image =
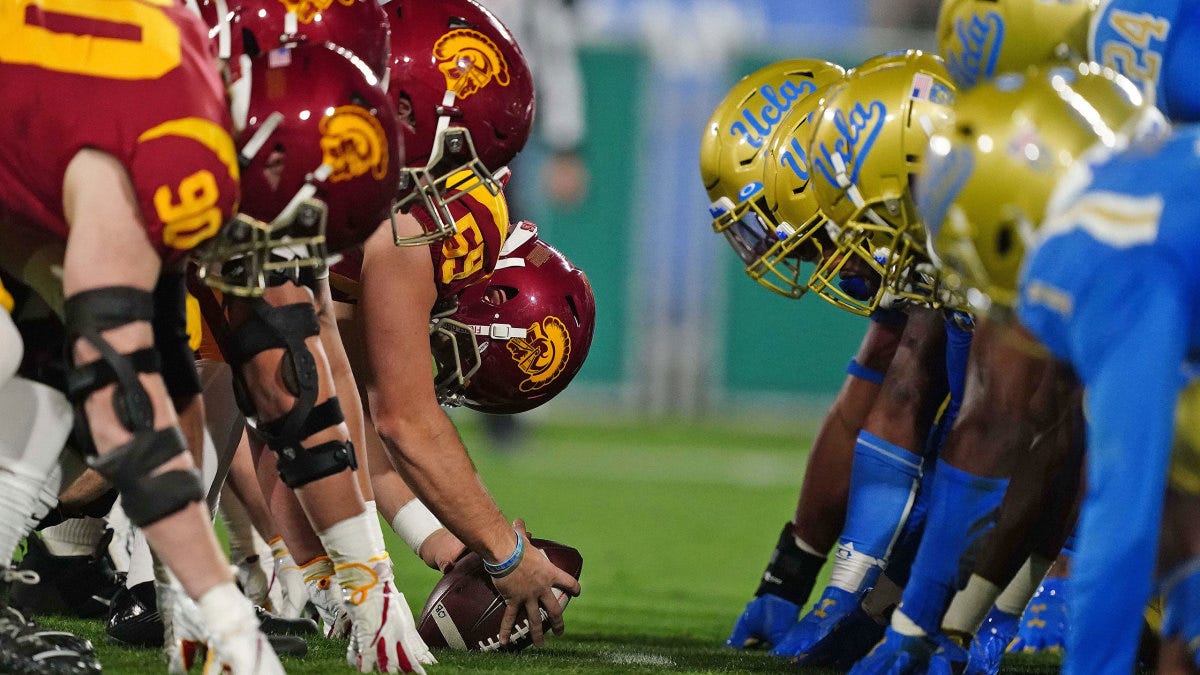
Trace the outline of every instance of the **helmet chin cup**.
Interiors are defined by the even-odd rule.
[[[394,204],[391,219],[395,246],[421,246],[458,235],[458,228],[448,206],[481,185],[494,196],[501,192],[501,184],[479,158],[469,130],[459,127],[450,127],[439,133],[429,163],[423,167],[402,169],[400,178],[401,196]],[[416,207],[421,207],[430,217],[434,228],[417,235],[400,235],[394,215],[397,211],[406,213]]]
[[[320,270],[326,267],[328,254],[325,235],[328,212],[325,203],[313,196],[315,189],[300,191],[283,214],[270,224],[244,214],[237,214],[199,255],[199,277],[209,286],[224,293],[240,297],[260,297],[270,284],[271,276],[277,273],[289,274],[308,268]]]

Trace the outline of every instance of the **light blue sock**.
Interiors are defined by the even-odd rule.
[[[895,543],[913,506],[921,474],[922,460],[918,455],[904,448],[889,442],[864,430],[858,436],[851,476],[850,495],[846,522],[839,544],[839,556],[849,551],[881,560],[886,559]]]
[[[913,566],[911,577],[902,597],[901,612],[929,634],[935,634],[939,628],[942,616],[959,579],[960,560],[994,524],[995,513],[1008,486],[1008,479],[977,477],[939,459],[935,472],[932,489],[930,510],[920,548]]]

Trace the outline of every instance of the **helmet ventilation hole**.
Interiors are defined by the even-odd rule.
[[[571,296],[566,296],[565,299],[570,309],[576,327],[579,327],[581,324],[579,316],[579,312],[576,306],[575,299]]]
[[[1012,223],[1005,223],[999,227],[996,236],[996,242],[995,242],[997,254],[1001,256],[1007,256],[1013,249],[1014,229]]]

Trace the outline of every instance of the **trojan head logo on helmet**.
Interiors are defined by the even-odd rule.
[[[1027,67],[1049,61],[1078,58],[1086,54],[1088,24],[1100,0],[942,0],[937,29],[939,50],[946,62],[946,67],[958,87],[968,88],[1004,72],[1023,70]]]
[[[809,287],[836,306],[860,315],[870,314],[887,294],[929,303],[928,291],[914,266],[925,258],[925,237],[909,191],[910,177],[919,173],[928,138],[947,115],[954,91],[940,59],[917,50],[874,58],[847,74],[845,81],[830,92],[813,132],[810,153],[813,188],[821,211],[830,221],[827,230],[838,251],[820,262]]]
[[[261,290],[268,271],[325,265],[325,255],[359,244],[389,215],[404,155],[398,141],[394,108],[366,66],[347,51],[324,43],[304,44],[272,51],[248,60],[249,66],[232,88],[236,127],[242,129],[236,140],[242,171],[240,213],[226,229],[226,236],[207,254],[203,273],[218,289],[249,296]]]
[[[471,0],[394,0],[385,6],[392,33],[389,94],[396,103],[407,157],[397,207],[404,212],[418,205],[431,215],[421,236],[395,236],[396,245],[423,245],[458,233],[446,203],[472,190],[475,185],[485,185],[492,193],[501,189],[493,174],[505,167],[523,147],[529,135],[534,112],[534,98],[531,75],[522,52],[507,29],[491,13]]]
[[[390,51],[389,28],[384,11],[377,0],[227,0],[237,8],[232,17],[232,26],[250,56],[256,56],[287,44],[328,42],[348,50],[369,67],[385,89]]]
[[[1085,162],[1074,162],[1087,152],[1097,153],[1123,146],[1129,138],[1161,133],[1166,128],[1159,112],[1146,104],[1132,83],[1112,71],[1094,64],[1036,66],[1020,74],[1005,74],[966,93],[956,102],[949,123],[930,139],[925,166],[917,182],[918,206],[928,228],[935,261],[943,268],[943,284],[964,296],[973,309],[1012,309],[1020,264],[1047,212],[1053,190],[1070,189],[1071,176],[1087,171]]]
[[[447,91],[452,91],[458,99],[467,98],[494,81],[497,86],[507,87],[510,82],[509,66],[499,48],[490,38],[476,30],[463,28],[452,30],[444,35],[434,44],[433,55],[438,62],[438,69],[443,73]]]
[[[780,239],[763,180],[768,147],[778,128],[799,108],[811,113],[812,94],[817,90],[841,79],[844,71],[838,65],[815,59],[793,59],[772,64],[742,78],[718,105],[703,132],[700,150],[700,174],[711,201],[710,210],[714,232],[722,233],[746,266],[747,273],[768,288],[790,297],[800,297],[804,287],[793,274],[790,279],[767,277],[759,264],[762,255]],[[797,168],[808,163],[802,144],[786,157],[780,156],[777,161],[791,161]]]
[[[524,412],[551,399],[566,387],[585,362],[595,326],[595,302],[587,277],[558,251],[537,238],[535,225],[523,221],[512,230],[493,276],[462,291],[454,312],[433,318],[430,331],[432,351],[438,368],[437,389],[439,401],[447,405],[463,405],[482,412],[499,413]]]
[[[386,176],[389,166],[387,136],[382,123],[366,109],[356,105],[338,106],[322,118],[318,126],[321,136],[321,146],[323,153],[323,163],[333,167],[328,180],[335,183],[350,180],[368,173],[374,178],[381,179]]]

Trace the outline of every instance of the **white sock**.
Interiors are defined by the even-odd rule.
[[[23,528],[23,536],[28,536],[35,528],[58,503],[58,496],[62,481],[62,471],[61,466],[56,464],[49,475],[40,487],[32,510],[29,514]]]
[[[839,542],[833,560],[829,585],[853,593],[859,592],[869,575],[873,577],[886,565],[886,560],[873,557],[855,550],[852,543]]]
[[[925,631],[902,612],[901,609],[897,609],[893,614],[891,621],[891,628],[902,635],[913,637],[918,637],[926,635]]]
[[[96,548],[104,534],[105,526],[105,521],[99,518],[83,517],[69,519],[57,525],[43,529],[41,533],[42,539],[50,553],[57,556],[74,556],[89,555],[95,552]]]
[[[130,522],[122,507],[120,498],[113,506],[107,516],[108,526],[114,530],[113,537],[109,545],[109,553],[115,569],[119,572],[129,572],[131,553],[131,541],[135,527]]]
[[[982,624],[992,605],[1000,594],[1001,590],[997,585],[976,574],[972,574],[965,588],[955,595],[942,622],[942,629],[974,635]]]
[[[258,622],[251,604],[231,581],[215,586],[196,601],[210,632],[226,639],[233,635],[246,631],[258,631]]]
[[[386,551],[386,547],[381,524],[375,500],[367,500],[365,504],[366,511],[372,524],[371,533],[372,538],[371,543],[372,547],[380,551]]]
[[[22,473],[10,472],[0,472],[0,567],[7,567],[18,544],[25,537],[27,522],[38,500],[39,484],[31,477]]]
[[[995,603],[998,609],[1012,615],[1018,616],[1022,615],[1025,609],[1052,565],[1054,561],[1034,554],[1024,564],[1013,579],[998,597]]]
[[[254,535],[254,529],[247,512],[244,506],[234,493],[226,486],[222,491],[219,512],[225,524],[229,543],[230,557],[231,561],[237,564],[258,553]]]
[[[0,385],[0,407],[8,423],[0,425],[0,557],[0,564],[6,565],[21,538],[26,534],[26,526],[39,502],[39,493],[55,467],[73,420],[71,405],[61,393],[48,386],[18,377],[13,377]]]
[[[365,511],[340,522],[317,534],[333,565],[338,583],[352,594],[350,601],[354,601],[355,591],[370,589],[379,579],[371,564],[387,559],[387,552],[374,546],[370,532],[373,526],[378,528],[378,518],[373,512]],[[390,560],[386,570],[390,574]]]
[[[154,565],[149,546],[140,528],[134,528],[131,532],[129,539],[129,566],[126,583],[126,588],[132,588],[141,583],[155,580]]]

